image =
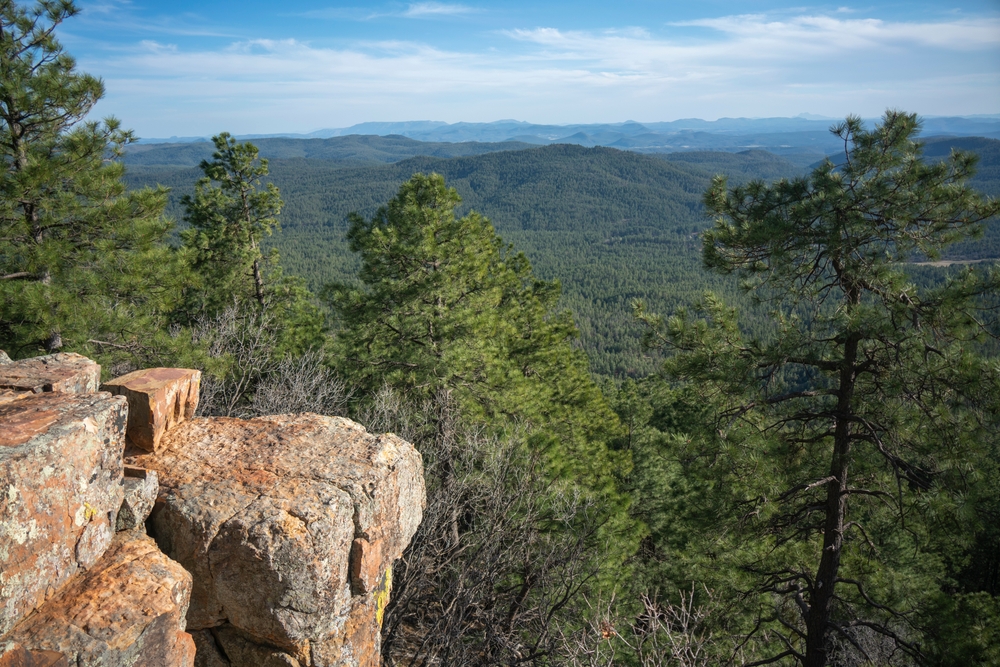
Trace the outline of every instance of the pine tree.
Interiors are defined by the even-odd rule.
[[[454,655],[466,665],[541,659],[551,648],[554,621],[580,623],[582,593],[621,581],[624,560],[635,551],[638,531],[616,481],[630,469],[627,455],[609,450],[607,440],[618,432],[618,421],[588,373],[585,356],[571,345],[577,332],[568,314],[557,310],[558,284],[537,280],[527,259],[499,238],[489,220],[474,212],[458,218],[459,195],[438,175],[415,174],[370,220],[352,215],[348,240],[361,257],[360,286],[332,285],[325,292],[339,321],[333,355],[343,376],[371,396],[387,385],[417,413],[426,415],[426,426],[412,434],[429,470],[429,519],[413,542],[426,556],[417,557],[400,572],[400,581],[411,581],[387,617],[390,629],[402,621],[426,624],[428,654]],[[513,563],[496,551],[498,534],[525,541]],[[449,582],[484,581],[485,590],[471,592]],[[419,601],[440,600],[440,616]],[[501,525],[490,519],[499,508],[506,514]]]
[[[284,275],[275,250],[265,255],[262,245],[264,239],[280,228],[278,219],[283,203],[277,186],[261,181],[269,173],[267,160],[259,157],[258,147],[249,142],[239,143],[229,134],[224,132],[212,138],[216,149],[211,161],[203,160],[200,165],[205,176],[196,183],[194,194],[183,197],[184,219],[191,226],[181,233],[184,248],[190,253],[192,269],[197,279],[186,291],[181,318],[185,323],[206,322],[221,315],[227,308],[246,309],[251,302],[260,314],[265,312],[275,331],[278,355],[297,354],[323,345],[323,318],[312,295],[298,278]]]
[[[203,160],[199,166],[206,175],[196,183],[194,195],[185,196],[182,203],[185,208],[184,220],[191,226],[182,233],[183,243],[193,251],[192,267],[203,277],[205,285],[196,293],[198,310],[216,313],[235,299],[253,298],[262,309],[265,305],[264,265],[271,259],[264,256],[261,245],[263,239],[280,226],[277,219],[283,205],[278,189],[271,182],[262,187],[261,178],[268,174],[268,161],[259,157],[258,149],[251,142],[237,143],[230,134],[224,132],[212,138],[216,149],[211,161]]]
[[[712,296],[695,312],[681,311],[664,323],[648,317],[653,333],[674,354],[666,364],[669,377],[685,382],[714,411],[715,420],[696,454],[731,513],[712,539],[744,591],[758,592],[759,616],[749,635],[778,641],[778,647],[751,665],[794,659],[806,667],[829,665],[835,644],[860,651],[862,635],[871,633],[898,653],[921,655],[915,610],[943,583],[934,544],[943,533],[960,540],[974,483],[976,462],[996,440],[1000,383],[995,366],[977,355],[977,342],[990,335],[978,310],[1000,284],[997,269],[960,271],[938,287],[917,288],[905,267],[916,258],[937,258],[948,244],[980,234],[982,222],[1000,212],[1000,203],[979,196],[965,184],[975,165],[975,156],[957,152],[940,164],[921,161],[917,116],[890,110],[872,131],[853,116],[833,130],[845,143],[845,162],[839,167],[827,161],[806,178],[767,184],[755,182],[729,190],[724,178],[717,178],[704,198],[717,223],[704,237],[704,263],[712,270],[741,277],[743,288],[774,312],[775,335],[752,336],[739,326],[734,312]]]
[[[112,117],[101,123],[84,120],[105,90],[99,79],[76,71],[74,62],[54,37],[56,26],[79,11],[70,0],[42,0],[29,10],[10,0],[0,3],[0,152],[4,166],[0,179],[0,345],[17,357],[68,349],[97,354],[118,352],[149,355],[156,346],[148,332],[160,329],[183,273],[164,240],[171,227],[162,215],[166,200],[166,190],[127,191],[123,181],[124,167],[113,159],[133,137]]]
[[[337,334],[338,355],[352,381],[371,393],[385,383],[415,401],[431,399],[443,391],[451,393],[467,416],[481,420],[517,419],[563,439],[565,445],[599,442],[617,429],[617,420],[587,372],[585,356],[571,345],[577,332],[568,313],[556,310],[560,286],[534,278],[529,261],[498,236],[489,220],[474,212],[460,218],[454,213],[461,200],[456,191],[446,187],[442,176],[417,174],[401,187],[398,195],[369,220],[353,215],[348,235],[352,250],[361,254],[361,288],[335,284],[326,291],[341,327]],[[598,447],[588,464],[596,472],[610,470],[606,455]]]

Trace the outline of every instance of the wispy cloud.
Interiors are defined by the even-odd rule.
[[[393,40],[356,42],[344,48],[323,47],[297,40],[241,39],[216,50],[184,50],[152,40],[93,69],[81,59],[83,67],[104,75],[114,113],[127,121],[133,115],[154,126],[198,122],[207,128],[178,127],[169,133],[211,132],[227,126],[237,133],[344,126],[363,120],[399,120],[421,117],[452,121],[516,117],[541,122],[578,122],[614,119],[781,115],[781,108],[812,109],[832,116],[852,112],[875,115],[891,105],[927,114],[993,112],[1000,107],[1000,73],[995,65],[1000,21],[993,18],[914,23],[801,14],[776,20],[763,16],[732,16],[675,24],[658,36],[641,27],[588,32],[541,28],[504,31],[495,49],[445,49],[421,42]],[[428,3],[410,5],[409,10],[434,14]]]
[[[420,2],[407,5],[406,9],[391,11],[374,11],[370,8],[356,7],[344,7],[317,9],[304,12],[298,15],[308,18],[329,19],[343,19],[363,21],[391,17],[416,18],[429,18],[465,15],[481,12],[478,8],[462,4],[433,2]]]
[[[413,18],[419,18],[431,16],[449,16],[473,13],[479,11],[475,8],[460,4],[451,4],[436,2],[421,2],[410,4],[406,10],[402,12],[402,16]]]
[[[93,30],[109,31],[113,34],[133,33],[144,34],[148,33],[192,37],[213,37],[234,38],[238,37],[231,28],[214,26],[203,17],[191,13],[165,14],[150,18],[139,18],[131,0],[91,0],[81,4],[83,10],[80,19],[82,25]],[[73,24],[68,28],[70,33],[74,32]]]
[[[930,46],[963,51],[997,46],[1000,33],[1000,19],[991,18],[930,22],[894,22],[877,19],[844,19],[821,15],[803,15],[784,20],[770,20],[764,15],[740,15],[673,23],[674,26],[710,28],[742,41],[752,41],[758,44],[785,45],[792,48],[807,46],[827,50],[832,48],[841,51],[859,48],[874,49],[909,44]]]

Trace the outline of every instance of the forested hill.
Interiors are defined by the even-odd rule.
[[[401,136],[351,135],[324,139],[264,138],[254,140],[262,155],[271,159],[304,158],[336,162],[352,165],[371,163],[390,163],[417,156],[452,157],[475,155],[498,151],[531,148],[531,144],[512,141],[494,143],[474,142],[450,143],[423,142]],[[211,158],[213,147],[210,142],[168,144],[134,144],[127,147],[124,162],[128,165],[196,166],[203,160]]]
[[[786,158],[761,149],[751,149],[736,153],[717,151],[690,151],[669,153],[649,154],[672,162],[696,166],[712,174],[726,174],[731,186],[755,179],[769,181],[807,174],[807,169],[797,166]]]
[[[355,211],[368,216],[393,196],[401,183],[417,172],[441,172],[464,198],[463,210],[476,209],[491,218],[502,236],[528,255],[540,276],[562,281],[565,306],[573,310],[594,369],[603,373],[645,373],[654,369],[654,361],[644,358],[639,345],[640,328],[630,316],[630,300],[644,298],[655,308],[667,308],[693,299],[716,278],[701,273],[697,233],[707,225],[699,200],[720,160],[747,173],[763,158],[758,155],[693,154],[687,161],[674,161],[613,149],[555,145],[527,150],[498,152],[452,159],[417,157],[393,164],[346,168],[341,162],[301,158],[271,158],[271,177],[285,200],[281,233],[273,238],[288,271],[303,276],[314,289],[329,281],[352,280],[358,267],[345,242],[346,214]],[[201,172],[194,168],[130,165],[129,177],[134,185],[161,183],[172,188],[173,215],[180,219],[179,198],[190,191]],[[776,157],[770,163],[766,178],[777,176],[782,164],[787,175],[800,174],[800,169]]]
[[[262,151],[271,161],[270,179],[280,188],[285,204],[281,232],[273,238],[287,271],[303,276],[314,290],[326,282],[352,280],[358,266],[345,241],[346,215],[354,210],[368,217],[395,194],[400,184],[416,172],[440,172],[464,199],[463,210],[475,209],[491,218],[500,234],[529,257],[539,276],[562,281],[564,305],[573,311],[594,371],[604,374],[647,374],[657,363],[643,354],[639,344],[640,329],[631,316],[630,301],[644,298],[652,310],[662,312],[693,301],[708,288],[732,295],[732,283],[701,270],[699,233],[709,225],[700,200],[714,173],[728,173],[732,184],[752,178],[772,179],[799,175],[804,170],[763,150],[740,153],[693,152],[651,156],[608,148],[553,145],[525,150],[503,151],[449,159],[421,156],[386,165],[347,166],[343,162],[310,158],[279,158]],[[180,220],[179,200],[202,174],[197,168],[130,165],[129,178],[133,185],[161,183],[172,188],[172,214]],[[985,159],[980,168],[989,169],[992,162]]]

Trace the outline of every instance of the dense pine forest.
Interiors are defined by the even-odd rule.
[[[455,144],[454,154],[476,151],[484,154],[454,159],[410,158],[419,143],[404,138],[351,136],[324,140],[269,139],[256,142],[270,159],[270,179],[285,195],[281,233],[270,238],[268,246],[278,249],[285,270],[302,277],[315,292],[328,282],[352,280],[359,266],[345,239],[348,213],[374,214],[413,173],[441,173],[462,197],[462,210],[475,210],[490,218],[500,235],[527,255],[539,276],[562,283],[562,306],[572,311],[593,371],[602,375],[639,377],[657,369],[657,354],[641,348],[641,328],[631,314],[631,301],[641,299],[657,312],[668,312],[699,297],[708,288],[738,299],[733,281],[722,280],[701,268],[699,234],[710,225],[700,200],[713,175],[724,172],[733,186],[755,178],[768,181],[799,176],[808,171],[764,150],[729,153],[697,151],[646,156],[610,148],[586,148],[564,145],[510,151],[508,144]],[[171,188],[170,214],[183,225],[180,198],[191,190],[201,171],[191,164],[210,155],[205,144],[137,145],[139,151],[126,153],[127,181],[136,187],[162,185]],[[979,169],[971,182],[981,193],[996,194],[1000,184],[1000,141],[994,139],[931,139],[926,150],[931,160],[948,156],[952,146],[974,150],[980,155]],[[1000,230],[990,229],[985,238],[952,248],[946,256],[961,259],[1000,258]],[[440,152],[441,144],[430,144],[428,154]],[[380,163],[391,159],[395,163],[358,166],[358,162]]]
[[[385,665],[789,666],[818,667],[1000,665],[1000,365],[998,361],[1000,140],[971,137],[922,139],[917,115],[890,109],[875,126],[851,116],[831,129],[846,151],[807,167],[764,151],[641,154],[612,148],[504,143],[424,143],[401,137],[237,140],[223,131],[210,144],[140,145],[118,120],[93,121],[89,114],[104,92],[101,80],[81,72],[53,35],[77,11],[71,2],[0,3],[0,152],[0,348],[16,359],[69,350],[99,359],[108,377],[146,366],[188,366],[205,371],[200,414],[245,417],[303,411],[348,416],[374,432],[393,431],[415,443],[424,458],[429,501],[421,527],[395,573],[381,638]]]

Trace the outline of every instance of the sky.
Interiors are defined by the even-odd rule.
[[[422,120],[484,122],[507,119],[554,124],[789,116],[807,113],[836,118],[852,113],[873,118],[891,107],[926,115],[1000,114],[1000,0],[867,2],[858,5],[794,4],[765,0],[676,2],[669,0],[334,2],[318,0],[76,0],[82,12],[59,27],[59,38],[82,70],[103,78],[107,92],[94,113],[115,116],[143,137],[204,136],[225,130],[235,134],[302,133],[372,121]]]

